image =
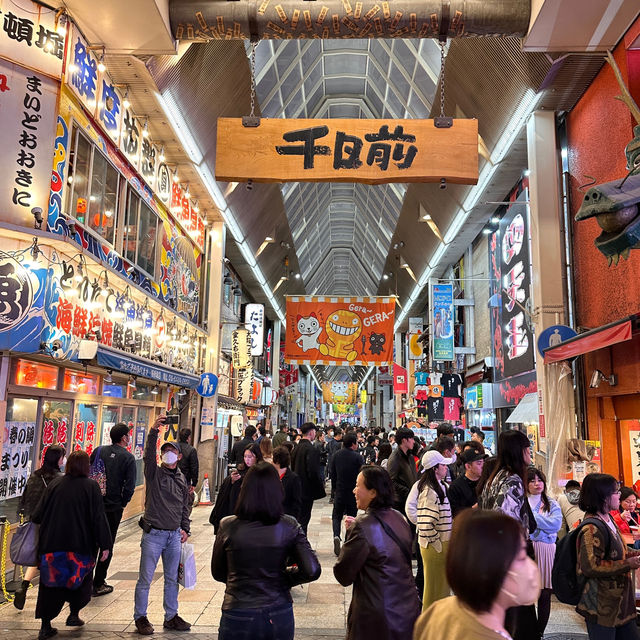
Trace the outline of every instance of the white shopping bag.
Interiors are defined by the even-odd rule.
[[[178,575],[178,583],[187,589],[194,589],[196,585],[196,566],[193,545],[186,542],[182,544],[180,561]]]

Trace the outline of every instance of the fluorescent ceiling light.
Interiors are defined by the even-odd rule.
[[[158,101],[188,156],[195,165],[200,165],[203,159],[203,155],[185,122],[173,97],[170,92],[166,91],[165,93],[159,95]]]
[[[358,388],[358,391],[362,388],[369,377],[375,368],[374,366],[370,366],[367,372],[361,382]]]

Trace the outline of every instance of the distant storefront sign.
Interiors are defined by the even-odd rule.
[[[265,320],[264,305],[251,303],[246,305],[245,310],[245,327],[249,332],[251,340],[251,356],[262,356],[264,349],[264,322]]]
[[[433,361],[450,361],[454,360],[454,319],[453,288],[453,284],[432,284],[432,310]]]

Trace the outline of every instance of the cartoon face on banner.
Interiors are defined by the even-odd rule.
[[[390,362],[392,358],[395,300],[391,298],[354,298],[302,297],[289,296],[287,300],[287,332],[285,346],[285,358],[288,363],[299,364],[338,364],[377,365]]]

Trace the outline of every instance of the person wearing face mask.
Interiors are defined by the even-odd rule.
[[[413,640],[469,640],[512,640],[505,626],[506,611],[512,607],[530,605],[537,601],[540,591],[540,579],[537,565],[527,555],[525,542],[520,525],[515,519],[498,512],[466,509],[456,517],[446,559],[446,577],[454,595],[434,602],[418,619],[413,632]]]
[[[30,519],[47,487],[52,480],[61,475],[66,463],[65,449],[61,446],[56,444],[48,447],[45,452],[41,468],[37,469],[28,479],[24,492],[20,498],[17,512],[18,518],[26,521]],[[25,604],[27,592],[32,581],[40,571],[36,565],[26,569],[21,585],[15,592],[13,603],[17,609],[22,610]]]
[[[616,479],[609,474],[593,473],[587,475],[583,481],[580,499],[580,507],[588,518],[597,520],[603,523],[584,522],[578,534],[577,571],[579,576],[583,576],[586,580],[576,611],[585,618],[587,630],[590,640],[636,640],[640,637],[636,625],[635,593],[632,570],[640,569],[640,551],[629,550],[623,541],[618,528],[610,515],[611,511],[619,510],[620,504],[620,493]]]
[[[113,443],[109,446],[100,446],[93,451],[90,459],[92,464],[98,455],[104,463],[106,478],[106,493],[103,498],[105,507],[105,511],[114,543],[124,509],[131,499],[134,493],[136,480],[136,470],[135,457],[128,450],[130,442],[130,428],[126,423],[120,422],[111,427],[110,436]],[[93,596],[101,596],[113,592],[113,586],[106,584],[107,573],[112,557],[111,553],[104,562],[98,561],[96,567],[93,586]]]
[[[190,529],[189,489],[186,479],[178,467],[181,452],[179,442],[167,441],[161,445],[161,466],[157,465],[156,450],[160,427],[166,423],[166,415],[160,415],[149,430],[143,458],[146,484],[145,510],[139,524],[143,528],[139,574],[135,590],[134,620],[137,631],[142,635],[153,635],[154,629],[147,617],[147,611],[149,591],[156,567],[161,555],[163,560],[164,588],[163,602],[165,613],[164,628],[175,631],[188,631],[192,626],[178,615],[178,573],[181,551],[181,543],[186,542]]]
[[[406,514],[410,521],[417,526],[418,541],[423,564],[424,582],[422,611],[426,610],[434,601],[448,596],[450,592],[446,579],[445,568],[446,553],[451,533],[452,520],[451,509],[447,495],[447,486],[444,481],[448,471],[448,465],[452,464],[454,458],[446,458],[437,450],[430,450],[423,455],[421,463],[424,471],[419,481],[414,484],[407,499],[405,508]]]
[[[563,517],[563,524],[558,534],[558,538],[562,538],[566,534],[574,529],[576,525],[584,519],[584,512],[579,508],[580,487],[580,483],[574,480],[570,480],[566,483],[564,493],[558,496],[558,503],[561,509]]]

